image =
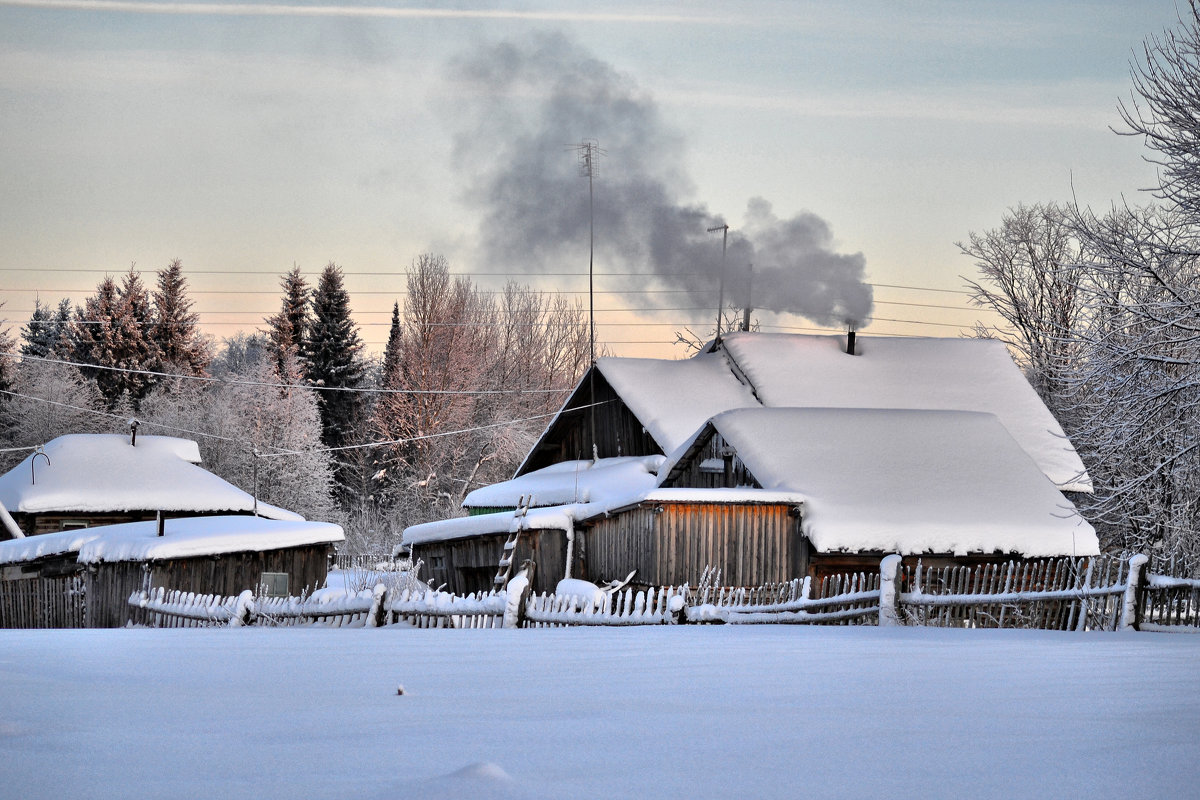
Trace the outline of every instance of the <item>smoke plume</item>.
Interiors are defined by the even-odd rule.
[[[453,63],[455,156],[468,181],[467,200],[481,209],[482,269],[552,272],[568,271],[587,261],[588,188],[571,147],[586,138],[597,140],[606,154],[596,163],[594,201],[597,272],[638,272],[621,286],[626,290],[660,288],[688,290],[692,306],[714,306],[721,267],[721,233],[706,230],[726,223],[723,217],[688,199],[694,190],[683,166],[684,138],[663,121],[655,102],[630,79],[562,35],[552,34],[490,45]],[[828,223],[809,211],[781,220],[765,199],[751,199],[741,227],[731,222],[725,272],[725,302],[746,305],[748,265],[753,265],[752,304],[757,308],[798,314],[820,324],[861,326],[872,312],[872,290],[864,281],[864,255],[835,253]],[[630,301],[652,308],[654,295],[631,295]]]

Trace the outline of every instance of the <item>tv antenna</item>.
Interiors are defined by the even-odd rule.
[[[594,308],[594,179],[598,171],[598,159],[606,154],[595,139],[585,139],[577,145],[572,146],[579,158],[579,175],[588,179],[589,193],[589,353],[590,357],[589,384],[590,405],[589,412],[589,425],[593,459],[599,459],[596,435],[595,416],[596,401],[594,379],[596,359],[596,344]]]

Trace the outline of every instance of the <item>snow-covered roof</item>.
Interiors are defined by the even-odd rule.
[[[1063,490],[1091,492],[1091,480],[1064,431],[1013,362],[1004,344],[997,340],[962,338],[911,338],[859,336],[854,358],[844,353],[845,337],[754,333],[733,333],[723,339],[723,347],[752,385],[763,405],[770,407],[819,407],[963,410],[992,413],[1049,478]]]
[[[1099,552],[1097,536],[994,415],[976,412],[925,410],[821,408],[760,408],[733,410],[714,417],[711,424],[730,445],[765,490],[796,493],[804,499],[803,529],[817,551],[874,551],[903,553],[1015,553],[1030,557],[1061,555],[1094,555]],[[661,471],[665,478],[674,464],[668,462]],[[686,443],[674,457],[686,452]]]
[[[738,380],[726,355],[721,350],[681,360],[607,357],[597,359],[596,367],[663,450],[669,453],[698,429],[707,419],[725,410],[759,405],[752,388]]]
[[[641,457],[621,457],[590,460],[561,462],[505,481],[476,489],[467,495],[463,503],[463,507],[517,507],[521,498],[532,496],[532,506],[560,505],[579,502],[606,501],[619,494],[623,497],[648,491],[657,484],[657,470],[666,457],[659,455]]]
[[[1015,440],[1061,490],[1091,492],[1093,483],[1063,430],[1013,362],[1002,342],[991,340],[859,336],[855,356],[846,355],[843,336],[740,332],[727,335],[713,350],[682,360],[607,357],[598,359],[596,367],[663,450],[670,454],[712,416],[735,408],[786,407],[934,409],[986,412],[996,415]]]
[[[158,537],[156,521],[136,522],[65,531],[0,542],[0,564],[25,562],[48,556],[76,553],[81,563],[169,559],[252,551],[261,551],[343,541],[344,537],[341,527],[331,523],[268,519],[245,515],[169,519],[165,521],[164,536]]]
[[[11,512],[34,513],[59,512],[100,513],[155,510],[192,513],[249,512],[255,508],[253,496],[196,465],[200,460],[199,448],[195,441],[165,436],[137,436],[136,447],[130,444],[130,436],[113,434],[73,434],[59,437],[44,445],[45,458],[32,454],[0,478],[0,502]],[[296,520],[303,518],[289,511],[259,503],[259,513],[265,516]],[[31,461],[37,459],[31,472]]]
[[[511,533],[520,530],[565,530],[573,528],[575,521],[605,512],[606,504],[593,502],[529,509],[526,514],[519,511],[509,511],[440,520],[411,526],[405,529],[402,536],[402,547],[491,534]]]

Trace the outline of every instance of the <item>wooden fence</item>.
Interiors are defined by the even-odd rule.
[[[5,628],[31,629],[54,628],[85,628],[86,598],[84,577],[78,573],[53,577],[35,577],[0,581],[0,620]]]
[[[191,624],[323,624],[371,627],[404,623],[417,627],[493,628],[498,627],[628,626],[684,623],[767,624],[871,624],[985,628],[1012,627],[1058,630],[1130,630],[1200,632],[1200,580],[1146,573],[1146,556],[1129,558],[1054,559],[926,569],[920,562],[905,566],[899,556],[887,556],[877,572],[827,576],[814,587],[811,578],[756,587],[723,587],[708,578],[695,588],[685,586],[610,593],[602,600],[585,602],[573,596],[533,595],[520,589],[464,597],[426,589],[376,587],[333,603],[291,598],[256,600],[246,592],[239,598],[186,597],[178,594],[136,592],[129,601],[149,614],[142,624],[161,625],[166,617],[191,620]]]

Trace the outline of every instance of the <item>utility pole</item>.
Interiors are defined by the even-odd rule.
[[[721,335],[725,271],[725,267],[727,246],[727,236],[729,227],[726,223],[721,225],[708,228],[706,232],[714,232],[719,230],[723,231],[722,257],[719,284],[719,297],[717,310],[716,329],[716,339],[719,340]]]
[[[574,147],[580,158],[580,176],[588,178],[589,192],[589,344],[590,348],[589,393],[590,398],[589,421],[591,443],[593,459],[598,459],[595,419],[595,407],[596,401],[594,385],[594,378],[596,359],[596,344],[594,309],[594,196],[593,187],[598,158],[605,154],[595,139],[586,139]]]

